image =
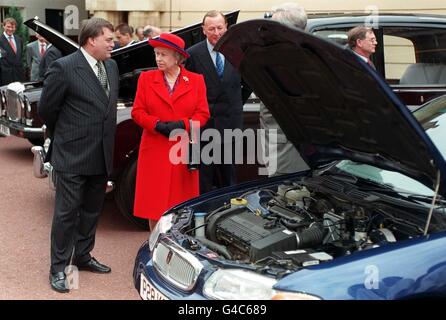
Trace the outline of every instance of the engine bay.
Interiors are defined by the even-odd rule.
[[[207,252],[206,256],[212,256],[212,252],[220,259],[251,266],[257,270],[275,274],[285,274],[305,267],[322,263],[362,250],[366,250],[422,235],[426,216],[423,211],[427,212],[426,206],[415,205],[411,206],[403,205],[370,192],[364,192],[352,187],[347,183],[326,177],[311,177],[293,181],[286,181],[274,186],[252,190],[228,199],[220,206],[209,212],[198,212],[199,208],[187,209],[191,215],[189,223],[180,228],[183,234],[188,234],[187,249]],[[443,229],[445,225],[444,218],[439,219],[436,215],[431,226],[432,231]]]

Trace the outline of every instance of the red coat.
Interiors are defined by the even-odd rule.
[[[132,116],[135,122],[144,129],[140,146],[137,170],[134,211],[134,216],[156,220],[169,208],[184,201],[199,195],[199,178],[197,170],[189,171],[185,163],[172,164],[169,158],[170,148],[178,142],[172,141],[155,130],[157,121],[174,121],[183,120],[189,133],[189,119],[200,122],[200,126],[204,125],[209,117],[209,110],[207,101],[205,84],[203,76],[186,70],[182,68],[179,77],[179,82],[172,96],[169,96],[163,77],[163,72],[159,70],[148,71],[141,74],[138,83],[137,91],[132,111]],[[186,144],[187,139],[183,139]]]

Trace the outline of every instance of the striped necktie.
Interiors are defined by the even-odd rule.
[[[103,65],[102,62],[98,61],[96,64],[98,71],[97,77],[102,87],[105,91],[107,95],[109,94],[108,85],[107,75]]]
[[[40,56],[43,57],[45,53],[45,45],[46,44],[42,43],[40,45]]]
[[[13,40],[13,37],[11,36],[9,36],[9,43],[11,47],[15,54],[16,52],[17,54],[17,50]]]
[[[216,70],[218,75],[220,79],[223,77],[224,67],[224,63],[222,57],[221,59],[221,54],[218,52],[216,52]]]

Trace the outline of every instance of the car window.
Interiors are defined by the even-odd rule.
[[[402,27],[383,27],[385,74],[386,79],[389,83],[410,86],[417,85],[446,85],[446,29]]]
[[[421,86],[425,85],[430,86],[446,86],[446,29],[432,28],[427,28],[399,27],[382,27],[375,31],[376,36],[382,32],[383,36],[382,40],[378,40],[378,45],[383,47],[384,57],[379,56],[378,49],[374,58],[378,60],[384,60],[384,75],[388,83],[392,85],[403,86]],[[341,27],[343,28],[335,28],[319,29],[312,33],[322,37],[342,45],[347,45],[347,33],[351,28]]]
[[[415,51],[414,44],[408,39],[402,37],[389,35],[384,34],[383,39],[384,43],[383,52],[384,50],[385,70],[385,77],[388,82],[392,84],[399,84],[401,78],[404,73],[410,65],[416,63]]]
[[[429,196],[433,195],[433,191],[418,181],[398,172],[380,169],[380,168],[369,165],[357,163],[349,160],[340,161],[336,166],[337,168],[359,177],[392,187],[395,190]]]
[[[432,195],[433,191],[417,181],[400,173],[382,169],[369,165],[356,163],[352,161],[346,160],[337,164],[338,168],[351,174],[383,184],[389,185],[399,190],[404,190],[413,193],[427,195]],[[446,136],[446,95],[432,101],[427,105],[414,112],[414,115],[421,124],[429,137],[433,142],[444,158],[446,158],[446,139],[443,138]]]
[[[414,112],[414,115],[421,124],[429,137],[433,142],[444,158],[446,158],[446,94],[441,97],[436,99],[431,102],[425,107],[423,107]]]
[[[349,29],[343,28],[339,29],[320,30],[313,32],[313,34],[327,39],[337,43],[341,45],[347,45],[347,41],[348,37],[347,38],[347,33]]]

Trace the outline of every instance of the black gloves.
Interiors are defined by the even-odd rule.
[[[179,121],[170,121],[164,122],[158,121],[155,127],[156,132],[157,131],[168,138],[171,132],[172,131],[176,129],[185,129],[185,126],[183,121],[181,120]]]

